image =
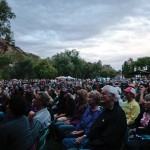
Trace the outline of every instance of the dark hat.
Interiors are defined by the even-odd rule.
[[[68,93],[73,94],[73,91],[70,89],[68,89],[64,91],[66,95],[67,92]]]

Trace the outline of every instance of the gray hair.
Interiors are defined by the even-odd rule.
[[[89,96],[91,96],[97,105],[98,104],[100,103],[100,94],[97,90],[93,90],[89,92]]]
[[[114,87],[110,85],[106,85],[101,89],[107,91],[108,93],[114,95],[114,100],[116,103],[119,99],[119,95],[118,90]]]

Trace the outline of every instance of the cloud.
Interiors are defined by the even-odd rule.
[[[25,0],[14,1],[8,0],[9,4],[12,8],[13,11],[17,16],[15,20],[11,22],[15,37],[16,45],[23,49],[24,51],[31,52],[38,55],[42,58],[50,57],[56,54],[56,53],[64,51],[64,49],[77,49],[85,60],[93,62],[99,60],[103,63],[112,65],[113,68],[117,69],[121,69],[122,64],[129,58],[137,59],[139,57],[146,56],[150,56],[149,50],[150,46],[149,42],[150,38],[150,10],[150,4],[149,0],[128,0],[124,1],[116,0],[108,0],[110,1],[98,0],[50,0],[52,1],[46,0],[42,1],[38,0],[23,1]]]

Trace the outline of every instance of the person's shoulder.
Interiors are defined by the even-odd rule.
[[[117,106],[117,108],[119,112],[123,112],[124,114],[124,111],[121,106]]]
[[[135,106],[139,106],[138,102],[134,99],[132,102],[132,105]]]
[[[122,109],[120,105],[118,104],[114,106],[114,109],[118,111],[122,111]]]
[[[38,117],[40,116],[35,116],[30,123],[30,125],[38,124],[42,124],[41,123],[44,118]]]
[[[121,103],[121,107],[125,105],[127,105],[127,101],[124,101]]]
[[[122,108],[121,106],[117,106],[116,109],[116,114],[118,117],[116,118],[120,118],[121,117],[122,118],[123,117],[127,118],[125,116],[125,112]]]
[[[18,122],[14,119],[15,120],[7,121],[1,124],[0,129],[0,134],[1,132],[1,131],[5,131],[5,132],[10,130],[8,129],[12,129],[18,125]]]

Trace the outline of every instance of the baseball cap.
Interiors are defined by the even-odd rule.
[[[136,94],[136,90],[132,87],[127,87],[129,88],[124,89],[125,92],[130,93]]]

